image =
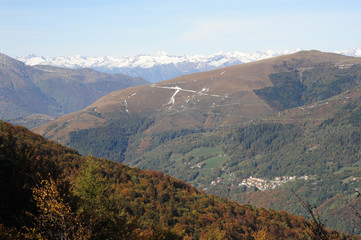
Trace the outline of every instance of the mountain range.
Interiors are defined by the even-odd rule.
[[[301,51],[296,53],[218,69],[206,72],[184,75],[171,80],[114,91],[80,111],[66,115],[33,130],[48,138],[60,142],[78,150],[82,154],[92,154],[97,157],[102,157],[146,169],[158,170],[188,182],[199,189],[243,203],[248,203],[263,207],[287,210],[303,216],[303,209],[296,202],[294,192],[316,206],[322,218],[327,218],[328,227],[357,234],[361,232],[360,226],[353,218],[353,204],[360,204],[354,194],[361,186],[360,155],[361,125],[361,58],[317,51]]]
[[[38,66],[29,66],[17,60],[11,58],[3,54],[0,54],[0,111],[2,119],[11,119],[15,123],[30,123],[29,127],[33,126],[58,116],[80,110],[89,105],[101,97],[115,90],[137,85],[149,83],[141,78],[135,78],[129,77],[123,74],[110,74],[96,71],[92,69],[67,69],[58,67],[37,65]]]
[[[54,140],[69,139],[64,137],[70,132],[102,125],[108,122],[108,113],[112,117],[116,114],[127,116],[137,115],[155,118],[156,120],[147,131],[154,132],[180,129],[203,128],[210,128],[233,125],[239,125],[255,119],[263,119],[269,115],[283,110],[308,104],[331,97],[340,93],[353,85],[357,85],[358,80],[350,82],[338,80],[338,73],[347,70],[356,63],[357,67],[361,62],[360,58],[349,57],[341,55],[316,51],[302,51],[294,54],[277,57],[245,64],[241,64],[211,71],[186,75],[170,80],[126,89],[112,92],[81,111],[64,116],[36,130],[45,136],[51,135]],[[324,79],[329,74],[333,75],[326,84]],[[60,127],[66,123],[67,128]],[[352,78],[358,79],[358,74]],[[335,87],[332,91],[328,87]],[[314,77],[320,75],[320,79]],[[66,140],[61,141],[66,144]],[[47,129],[46,133],[43,129]]]
[[[187,74],[207,71],[228,66],[256,61],[268,58],[293,53],[301,50],[299,49],[296,50],[290,50],[278,51],[270,50],[262,52],[260,51],[252,53],[244,53],[239,51],[229,52],[221,52],[207,56],[202,55],[186,56],[176,56],[160,52],[156,55],[140,55],[121,58],[117,58],[108,56],[104,57],[94,57],[77,55],[73,57],[55,57],[37,56],[33,54],[23,57],[16,58],[28,65],[49,65],[67,68],[92,68],[98,71],[113,73],[122,73],[134,77],[142,77],[151,82],[158,82],[170,79]],[[361,47],[337,52],[344,55],[357,57],[361,57]]]

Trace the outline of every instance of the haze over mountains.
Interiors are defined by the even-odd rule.
[[[221,52],[207,56],[200,55],[188,56],[177,56],[168,54],[161,52],[156,55],[142,55],[120,58],[116,58],[108,56],[102,57],[83,56],[79,55],[71,57],[51,57],[31,55],[24,57],[18,57],[17,59],[29,65],[49,65],[68,68],[92,68],[99,71],[111,73],[122,73],[134,77],[142,77],[151,82],[158,82],[174,78],[183,75],[193,73],[206,71],[228,66],[256,61],[272,57],[293,53],[300,50],[292,50],[276,51],[270,50],[262,52],[260,51],[252,53],[244,53],[239,51],[229,52]],[[344,55],[357,57],[361,55],[361,47],[351,49],[337,52]]]
[[[17,60],[11,58],[3,54],[0,54],[0,117],[3,119],[11,119],[22,118],[14,121],[21,123],[32,121],[46,121],[53,117],[57,117],[72,112],[80,110],[89,105],[101,97],[115,90],[137,85],[149,83],[140,77],[135,78],[129,77],[123,74],[110,74],[96,71],[92,69],[68,69],[51,66],[29,66]],[[34,116],[29,118],[29,114]]]

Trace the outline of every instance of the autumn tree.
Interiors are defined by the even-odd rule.
[[[25,227],[27,233],[23,236],[27,239],[42,239],[81,240],[90,239],[90,232],[88,228],[80,222],[76,215],[71,210],[70,206],[63,199],[54,180],[50,179],[51,180],[42,180],[40,186],[33,188],[33,197],[36,202],[39,214],[35,216],[33,214],[29,213],[34,218],[33,227]]]

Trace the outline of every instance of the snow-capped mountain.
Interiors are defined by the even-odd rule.
[[[357,57],[361,57],[361,47],[358,47],[354,48],[342,51],[337,51],[334,53],[338,53],[343,55]]]
[[[211,70],[222,67],[255,61],[286,54],[290,54],[301,50],[302,49],[291,50],[279,51],[269,50],[262,52],[258,51],[253,53],[244,53],[239,51],[229,52],[221,52],[207,56],[202,55],[186,56],[187,55],[179,56],[171,55],[160,51],[157,55],[141,55],[118,58],[108,56],[102,57],[92,57],[79,55],[68,57],[48,57],[32,55],[16,58],[28,65],[50,65],[69,68],[92,68],[96,70],[111,73],[122,73],[133,77],[140,76],[152,82],[158,82],[164,80],[171,79],[181,75],[198,72]],[[350,56],[361,56],[361,47],[339,52],[339,53]]]

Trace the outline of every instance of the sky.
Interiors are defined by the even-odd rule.
[[[226,52],[239,51],[247,53],[269,50],[294,50],[300,48],[307,50],[335,51],[344,50],[361,46],[361,0],[254,0],[220,0],[216,1],[190,0],[175,1],[163,0],[57,0],[0,0],[0,52],[13,57],[25,56],[31,54],[42,56],[74,56],[80,54],[86,56],[106,56],[121,57],[162,52],[177,55],[209,55],[222,51]]]

